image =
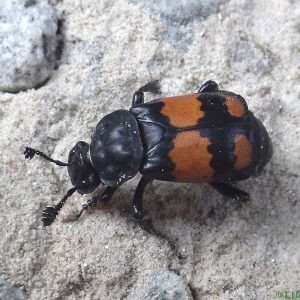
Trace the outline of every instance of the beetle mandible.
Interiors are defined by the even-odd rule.
[[[219,90],[217,82],[209,80],[195,93],[189,95],[161,98],[144,104],[144,92],[159,93],[159,82],[155,81],[147,83],[134,93],[131,109],[127,110],[118,110],[102,118],[93,131],[90,144],[80,141],[69,151],[68,164],[53,159],[42,152],[29,147],[24,150],[25,158],[33,159],[34,155],[38,155],[60,166],[67,166],[69,175],[73,186],[56,206],[49,206],[44,210],[42,220],[45,227],[53,222],[66,201],[76,191],[81,194],[88,194],[92,192],[101,184],[106,186],[105,191],[97,197],[93,197],[85,204],[77,215],[78,219],[87,208],[95,205],[98,201],[106,203],[111,199],[117,188],[140,172],[142,176],[135,191],[132,208],[135,219],[142,227],[146,227],[143,218],[143,195],[146,185],[153,180],[158,180],[188,183],[208,183],[225,197],[229,197],[242,201],[246,201],[250,198],[248,193],[235,187],[230,183],[259,175],[272,156],[272,143],[264,126],[248,109],[247,103],[241,96],[228,91]]]

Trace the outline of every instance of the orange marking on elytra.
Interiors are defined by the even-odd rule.
[[[236,157],[236,160],[234,164],[234,168],[237,170],[242,170],[250,165],[252,159],[252,155],[253,151],[251,143],[247,137],[244,135],[240,134],[235,137],[235,148],[234,153]]]
[[[225,104],[227,108],[228,113],[232,116],[237,117],[241,117],[245,115],[246,111],[245,107],[242,101],[236,97],[232,96],[227,96],[225,102]]]
[[[213,156],[212,154],[208,152],[208,147],[211,143],[208,138],[202,137],[198,131],[185,131],[187,132],[178,133],[173,140],[174,148],[170,151],[169,156],[173,163],[175,163],[175,168],[172,172],[172,174],[175,178],[175,181],[182,182],[209,182],[214,174],[214,171],[210,165],[210,162]]]
[[[172,125],[180,128],[192,126],[196,125],[199,119],[204,117],[205,113],[201,109],[201,101],[197,99],[198,94],[191,94],[189,95],[179,96],[164,98],[163,97],[162,101],[164,105],[160,112],[163,115],[168,117]]]

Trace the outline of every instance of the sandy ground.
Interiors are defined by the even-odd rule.
[[[59,68],[53,71],[50,80],[40,88],[14,93],[0,93],[0,174],[1,228],[0,251],[0,278],[19,288],[29,299],[218,299],[276,299],[276,292],[299,290],[300,274],[300,201],[299,197],[300,137],[299,133],[300,117],[300,2],[295,0],[245,1],[236,0],[210,1],[179,1],[173,4],[132,0],[101,1],[93,0],[51,0],[50,4],[56,9],[58,18],[62,19],[63,50]],[[251,202],[242,205],[224,198],[207,185],[176,184],[154,181],[147,189],[145,195],[145,209],[155,228],[172,239],[185,258],[179,261],[165,241],[142,231],[132,222],[131,201],[139,176],[124,184],[107,207],[101,207],[83,215],[77,223],[72,218],[89,196],[74,195],[66,205],[57,221],[49,228],[42,228],[41,215],[45,206],[56,203],[71,186],[66,170],[35,157],[31,162],[23,160],[21,151],[26,144],[35,147],[63,161],[67,159],[69,149],[80,139],[89,142],[92,130],[103,116],[117,109],[130,107],[133,92],[140,86],[152,79],[161,79],[162,95],[167,96],[195,92],[201,84],[210,79],[217,81],[221,88],[241,94],[245,97],[251,110],[263,121],[273,141],[274,151],[273,159],[260,177],[237,184],[251,193]],[[160,298],[151,297],[151,292],[160,291]],[[171,293],[177,286],[179,293]]]

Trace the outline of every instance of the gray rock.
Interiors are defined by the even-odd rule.
[[[14,287],[10,284],[4,280],[1,280],[0,278],[0,299],[3,300],[24,300],[28,299],[18,288]]]
[[[173,1],[165,0],[161,1],[157,0],[150,1],[140,0],[131,0],[131,2],[137,4],[139,3],[146,8],[151,10],[156,13],[160,13],[164,17],[170,19],[173,21],[187,21],[195,17],[206,17],[213,13],[217,12],[220,5],[223,3],[227,2],[227,0],[201,0],[203,1],[195,0],[183,0]]]
[[[142,277],[142,284],[136,288],[134,293],[127,298],[130,300],[138,300],[142,299],[147,300],[188,300],[193,299],[191,292],[185,281],[181,277],[175,273],[171,271],[164,269],[159,269],[144,273]]]
[[[20,1],[15,1],[11,3],[5,0],[0,11],[0,91],[11,92],[16,92],[39,86],[49,78],[52,70],[56,67],[56,52],[59,42],[57,33],[58,25],[58,21],[55,10],[50,6],[46,4],[37,4],[33,1],[28,2]]]

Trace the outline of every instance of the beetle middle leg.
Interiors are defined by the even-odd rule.
[[[250,196],[249,193],[234,187],[231,185],[227,183],[221,182],[215,182],[210,184],[211,186],[225,197],[227,197],[235,199],[239,201],[245,202],[250,200]]]
[[[148,183],[152,181],[152,179],[145,176],[143,176],[140,181],[136,189],[133,200],[133,213],[135,221],[137,222],[142,229],[151,234],[153,234],[158,237],[168,242],[169,246],[176,256],[180,259],[184,258],[183,257],[179,252],[174,244],[169,240],[162,234],[153,228],[153,227],[150,220],[146,222],[143,218],[144,214],[143,209],[143,196],[144,190]]]
[[[151,180],[150,178],[143,176],[140,181],[136,189],[133,200],[133,204],[132,204],[134,220],[145,230],[150,233],[150,225],[145,223],[143,219],[144,214],[143,207],[143,198],[144,190],[147,185]]]
[[[154,80],[156,81],[149,82],[143,86],[141,87],[134,93],[132,101],[132,106],[136,106],[135,105],[144,103],[144,92],[150,92],[154,94],[159,94],[160,92],[160,87],[159,80]]]
[[[86,204],[83,205],[81,210],[80,211],[76,216],[77,219],[81,216],[84,211],[90,208],[95,207],[98,202],[104,203],[104,204],[108,203],[114,194],[117,188],[118,187],[107,187],[103,193],[97,196],[93,197],[91,198],[93,199],[88,200]]]

